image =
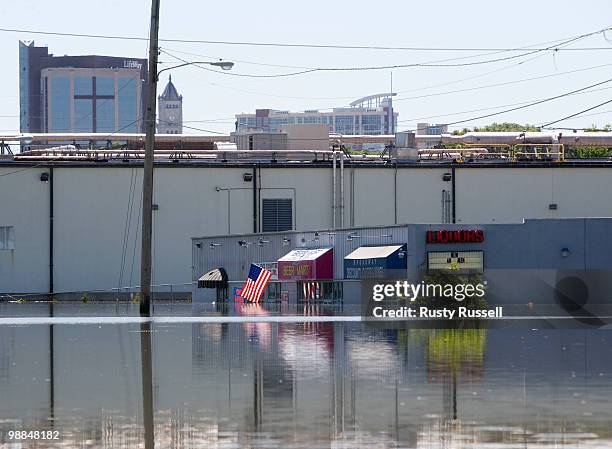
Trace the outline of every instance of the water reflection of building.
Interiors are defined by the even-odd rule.
[[[610,441],[609,408],[611,364],[609,331],[492,329],[483,334],[461,331],[453,332],[423,331],[422,335],[374,330],[360,323],[272,324],[270,341],[265,344],[258,329],[246,328],[240,323],[158,323],[153,326],[155,433],[159,447],[255,447],[259,442],[280,447],[372,447],[462,448],[474,444],[504,448],[526,443],[552,449],[563,437],[567,447],[608,446]],[[0,326],[0,341],[12,340],[15,350],[7,378],[0,378],[0,416],[5,420],[19,420],[22,427],[44,426],[48,421],[50,388],[55,389],[56,426],[65,431],[65,443],[72,448],[90,444],[96,447],[135,447],[142,441],[140,340],[139,325],[56,325],[54,339],[56,377],[48,379],[49,326]],[[450,388],[453,372],[458,373],[454,397]],[[455,397],[457,407],[454,416],[448,399]],[[482,366],[482,375],[473,376],[474,366]]]

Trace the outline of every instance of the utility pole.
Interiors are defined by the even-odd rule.
[[[148,75],[149,79],[144,122],[146,134],[143,184],[142,229],[141,271],[140,316],[151,316],[151,289],[152,255],[152,221],[153,187],[154,156],[156,117],[157,84],[158,76],[157,66],[158,60],[158,42],[159,20],[160,0],[152,0],[149,42],[149,62]]]

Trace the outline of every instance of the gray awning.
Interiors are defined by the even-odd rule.
[[[358,248],[345,257],[345,259],[372,259],[385,258],[389,256],[402,247],[402,245],[391,245],[387,246],[363,246]]]
[[[226,272],[224,268],[217,268],[208,272],[202,276],[198,280],[198,288],[223,288],[228,286],[228,277]]]

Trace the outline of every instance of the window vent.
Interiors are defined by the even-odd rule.
[[[291,230],[293,229],[293,207],[291,199],[262,199],[262,232],[275,232]]]

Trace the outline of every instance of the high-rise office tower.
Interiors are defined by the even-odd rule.
[[[52,56],[46,47],[36,47],[33,42],[29,43],[19,42],[20,94],[20,132],[67,133],[91,133],[142,132],[142,127],[145,95],[147,87],[147,60],[143,59],[90,55],[84,56]]]

